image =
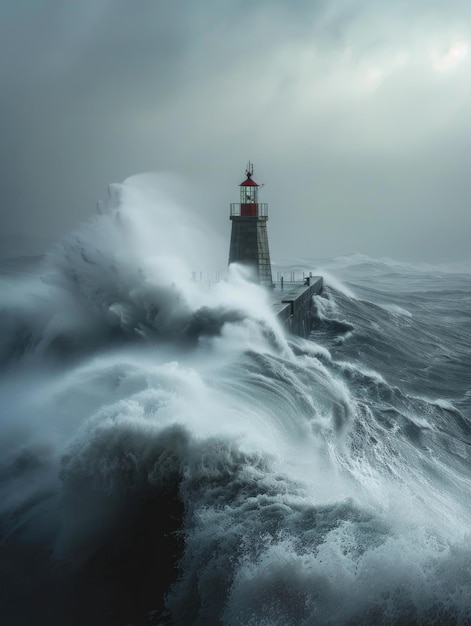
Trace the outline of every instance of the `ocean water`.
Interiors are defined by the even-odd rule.
[[[307,258],[274,267],[274,273],[311,271],[324,277],[324,292],[314,298],[315,316],[308,340],[286,335],[273,315],[268,295],[235,266],[214,282],[195,280],[195,271],[216,262],[210,256],[220,243],[169,197],[151,192],[146,177],[115,185],[96,216],[56,245],[44,258],[3,260],[0,273],[0,623],[5,625],[78,626],[175,625],[276,626],[415,624],[471,624],[471,264],[416,265],[355,254],[329,259]]]

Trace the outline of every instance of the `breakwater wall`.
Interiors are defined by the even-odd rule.
[[[272,306],[277,316],[287,331],[293,334],[307,338],[311,332],[312,322],[312,314],[313,304],[312,297],[321,293],[323,288],[323,278],[320,276],[311,276],[302,283],[285,283],[284,285],[276,286],[272,293]]]

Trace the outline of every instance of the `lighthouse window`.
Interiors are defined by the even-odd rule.
[[[250,203],[257,203],[257,187],[241,186],[240,193],[241,203],[245,204]]]

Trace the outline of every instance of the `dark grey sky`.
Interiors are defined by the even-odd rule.
[[[0,110],[1,244],[3,253],[33,251],[59,239],[95,212],[95,203],[105,197],[108,185],[142,172],[170,171],[187,178],[195,197],[194,209],[229,241],[228,203],[238,200],[238,186],[249,158],[255,165],[255,179],[265,184],[262,200],[270,203],[269,237],[274,261],[355,253],[409,260],[469,260],[471,174],[471,3],[467,0],[401,0],[385,4],[377,0],[252,0],[80,0],[0,0]]]

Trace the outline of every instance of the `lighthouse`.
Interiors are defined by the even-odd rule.
[[[246,178],[240,185],[240,203],[230,203],[230,218],[232,225],[229,259],[229,264],[236,263],[248,266],[252,269],[255,280],[262,285],[268,287],[273,287],[267,228],[268,214],[268,204],[258,202],[258,191],[263,186],[253,180],[253,164],[249,162],[245,172]]]

